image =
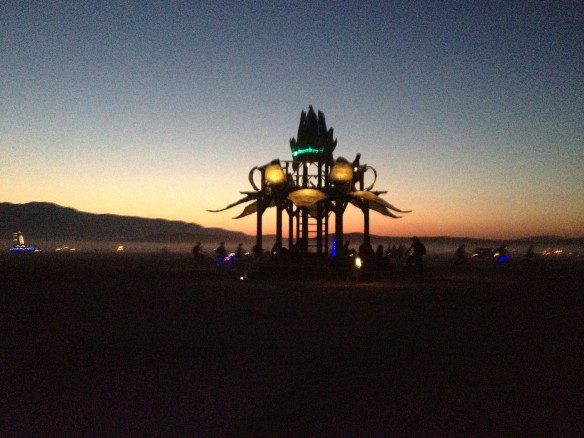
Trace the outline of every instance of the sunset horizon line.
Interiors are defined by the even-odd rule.
[[[31,204],[41,204],[50,205],[64,209],[69,209],[82,214],[113,216],[140,219],[159,221],[174,222],[197,226],[207,230],[221,230],[232,233],[240,233],[252,239],[256,235],[240,230],[221,227],[211,227],[198,223],[180,219],[170,219],[162,217],[151,217],[145,216],[114,213],[100,213],[82,210],[75,207],[61,205],[56,202],[46,201],[13,202],[1,201],[0,204],[7,204],[24,206]],[[416,236],[422,239],[437,239],[470,240],[495,241],[504,242],[548,239],[555,240],[584,240],[584,235],[563,235],[554,233],[548,234],[539,234],[523,235],[519,237],[495,237],[463,235],[433,234],[428,234],[418,233]],[[399,235],[381,234],[373,232],[369,234],[374,238],[407,239],[412,239],[411,235]],[[345,235],[363,234],[363,231],[344,231]],[[272,232],[267,232],[262,234],[265,238],[276,235]],[[329,234],[334,237],[334,231]],[[178,234],[176,233],[162,233],[165,234]],[[288,238],[288,235],[283,236]]]

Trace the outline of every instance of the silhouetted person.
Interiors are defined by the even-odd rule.
[[[533,245],[530,245],[526,253],[526,259],[529,260],[534,260],[536,256],[535,252],[533,250]]]
[[[236,251],[236,257],[240,259],[245,256],[246,252],[244,248],[242,243],[239,243],[239,244]]]
[[[201,244],[202,243],[198,242],[197,243],[192,249],[192,253],[195,258],[202,258],[203,256],[202,251]]]
[[[224,242],[221,242],[219,246],[215,250],[216,255],[221,257],[225,257],[228,253],[225,247],[225,246]]]
[[[397,255],[396,255],[398,259],[402,259],[406,252],[405,245],[402,243],[401,242],[397,248]]]
[[[272,248],[271,253],[272,256],[277,256],[281,254],[282,250],[282,245],[277,242],[275,242]]]
[[[455,254],[457,260],[461,262],[465,262],[467,260],[467,256],[464,243],[463,244],[459,246]]]
[[[420,241],[418,237],[414,236],[412,239],[412,243],[410,247],[407,251],[408,253],[413,250],[411,256],[412,263],[414,264],[417,271],[420,276],[423,276],[423,257],[426,253],[426,249],[422,242]]]
[[[257,244],[252,247],[252,253],[256,256],[262,256],[263,254],[263,249],[259,246]]]
[[[355,250],[351,248],[350,247],[350,241],[346,240],[348,241],[345,241],[339,253],[339,255],[343,257],[354,256],[355,254]]]
[[[364,259],[370,258],[374,257],[375,253],[372,247],[369,239],[368,238],[364,240],[364,241],[360,246],[358,252],[359,256]]]
[[[370,272],[375,267],[374,263],[375,257],[375,252],[373,249],[369,239],[367,237],[358,249],[358,254],[361,259],[363,264],[363,268],[362,268],[364,272]]]
[[[354,257],[356,254],[356,250],[350,247],[350,244],[347,240],[345,247],[346,245],[347,251],[349,256]]]

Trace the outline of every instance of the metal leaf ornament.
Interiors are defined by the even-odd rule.
[[[232,219],[237,219],[242,218],[255,213],[258,211],[258,201],[254,201],[254,202],[246,206],[242,212],[237,216]],[[272,200],[267,207],[267,208],[274,207],[276,203]]]
[[[242,212],[237,216],[232,219],[237,219],[245,217],[252,214],[256,213],[258,209],[258,203],[259,202],[255,201],[246,206]]]
[[[382,214],[394,218],[400,218],[403,216],[398,216],[389,211],[391,210],[402,213],[408,213],[412,210],[402,210],[394,206],[378,196],[375,193],[367,191],[354,191],[347,194],[353,198],[350,202],[359,208],[363,208],[363,201],[370,201],[369,208]]]
[[[249,192],[245,197],[231,204],[230,204],[224,208],[216,210],[206,210],[206,211],[215,213],[225,211],[233,207],[238,205],[249,201],[256,200],[260,197],[258,192]]]

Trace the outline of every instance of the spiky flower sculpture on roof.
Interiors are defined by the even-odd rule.
[[[325,117],[322,111],[315,112],[311,105],[307,114],[303,109],[301,114],[297,137],[290,140],[290,145],[294,162],[310,162],[324,160],[329,162],[333,162],[333,152],[337,144],[337,140],[333,138],[333,128],[327,129]]]
[[[360,163],[360,153],[352,163],[341,157],[333,160],[333,152],[337,144],[332,128],[328,129],[323,112],[316,113],[310,105],[308,112],[302,111],[298,131],[297,139],[291,138],[290,143],[293,161],[274,160],[265,165],[252,168],[249,174],[249,179],[254,191],[240,192],[246,196],[220,210],[208,210],[214,212],[224,211],[242,203],[250,202],[236,219],[257,213],[257,238],[256,248],[262,248],[262,215],[268,207],[277,207],[276,240],[276,247],[282,247],[282,212],[286,211],[289,218],[289,233],[290,247],[300,248],[300,252],[308,252],[310,246],[315,247],[317,253],[328,253],[328,222],[331,211],[335,214],[335,237],[338,245],[342,245],[343,235],[343,214],[349,203],[360,209],[364,216],[364,235],[368,240],[369,232],[369,211],[373,210],[392,218],[400,218],[392,212],[406,213],[410,212],[401,210],[379,197],[386,191],[372,191],[378,175],[373,167]],[[374,178],[371,184],[365,185],[365,175],[369,170],[373,173]],[[254,180],[254,176],[258,171],[261,179],[259,188]],[[296,236],[296,244],[292,241]]]

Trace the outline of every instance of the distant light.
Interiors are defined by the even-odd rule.
[[[360,257],[356,257],[355,260],[355,268],[356,266],[359,270],[362,266],[362,261]]]
[[[117,252],[121,252],[124,251],[124,247],[123,245],[119,245],[117,248]]]
[[[35,247],[25,246],[13,246],[13,247],[9,249],[9,252],[19,253],[20,252],[40,252],[40,249]]]

